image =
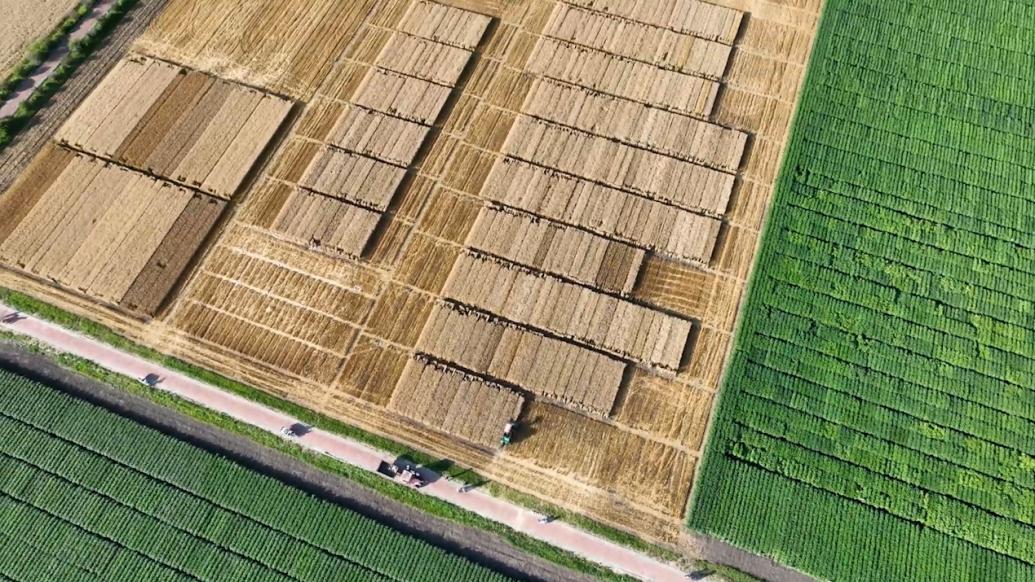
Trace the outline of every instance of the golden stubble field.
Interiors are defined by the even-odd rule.
[[[709,5],[691,0],[567,0],[287,2],[256,0],[237,10],[230,0],[173,0],[135,47],[137,52],[294,101],[293,113],[245,177],[229,180],[210,170],[219,158],[205,158],[207,182],[172,170],[169,181],[228,201],[227,219],[191,264],[174,297],[148,321],[128,317],[84,295],[4,269],[0,282],[104,323],[137,340],[325,413],[476,468],[490,478],[654,540],[678,544],[686,505],[818,18],[820,0],[720,0]],[[496,444],[504,421],[519,413],[524,430],[502,451]],[[126,149],[94,144],[117,163]]]

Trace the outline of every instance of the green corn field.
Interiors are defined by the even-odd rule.
[[[321,500],[213,454],[35,382],[0,369],[0,547],[0,578],[23,581],[124,580],[128,581],[193,580],[401,581],[418,582],[505,580],[503,576],[336,505]]]
[[[828,0],[750,293],[689,521],[692,527],[826,580],[1035,580],[1035,3],[1011,0]]]

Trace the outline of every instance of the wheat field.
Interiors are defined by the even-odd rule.
[[[155,77],[132,103],[92,97],[71,119],[46,155],[54,163],[30,169],[23,183],[55,186],[16,186],[22,206],[67,188],[57,167],[89,154],[126,172],[153,172],[192,196],[163,198],[164,228],[199,234],[211,208],[196,197],[236,207],[219,220],[194,261],[181,261],[171,242],[140,253],[135,281],[90,266],[86,294],[31,270],[40,261],[9,245],[12,226],[49,241],[48,225],[0,219],[0,259],[17,271],[0,271],[0,284],[28,292],[99,321],[138,341],[346,421],[469,466],[492,479],[658,542],[684,543],[681,526],[815,29],[820,0],[442,0],[251,2],[173,0],[114,75]],[[509,448],[498,447],[503,422],[518,416],[524,432]],[[117,128],[86,123],[114,112],[135,122]],[[254,124],[256,138],[230,139]],[[175,296],[155,302],[159,289],[175,289]],[[126,309],[155,315],[146,321],[126,315]],[[148,73],[147,62],[165,63]]]

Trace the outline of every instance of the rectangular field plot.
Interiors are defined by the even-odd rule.
[[[443,293],[447,297],[480,310],[496,314],[513,322],[537,328],[634,361],[649,367],[677,371],[691,328],[690,322],[591,289],[538,273],[492,258],[465,253],[458,260]]]
[[[718,93],[719,84],[715,81],[661,68],[645,63],[617,56],[609,53],[544,37],[537,44],[529,65],[528,72],[638,102],[651,104],[663,109],[692,116],[705,117],[711,113]],[[637,82],[620,82],[636,78]]]
[[[740,166],[747,141],[747,134],[705,121],[644,104],[585,89],[578,86],[544,78],[536,81],[525,102],[523,111],[530,116],[553,122],[590,133],[615,139],[623,143],[727,172],[736,172]]]
[[[606,13],[561,4],[554,12],[543,34],[564,41],[655,65],[664,69],[715,79],[722,78],[732,49],[729,45],[680,32],[667,28],[615,17]]]
[[[503,149],[505,153],[515,158],[601,183],[613,188],[629,190],[649,198],[695,212],[718,216],[725,213],[734,185],[734,175],[684,161],[679,159],[618,143],[611,140],[526,116],[520,116],[517,121]]]
[[[305,100],[310,97],[331,71],[331,66],[341,55],[365,18],[381,0],[319,0],[304,2],[285,2],[281,0],[254,0],[244,4],[237,0],[170,0],[158,18],[134,45],[136,49],[156,57],[187,64],[220,76]]]
[[[625,363],[589,349],[556,339],[450,304],[438,304],[433,310],[417,345],[418,351],[474,372],[485,375],[570,406],[606,416],[614,404],[626,367]]]
[[[423,1],[413,2],[398,29],[409,35],[427,39],[473,52],[482,39],[492,19],[488,16],[434,2]]]
[[[69,289],[137,313],[152,315],[177,281],[224,208],[224,202],[101,160],[56,146],[47,146],[30,168],[0,200],[0,257],[5,263]]]
[[[621,294],[631,293],[645,256],[644,251],[623,243],[612,241],[585,231],[551,222],[525,213],[485,206],[482,210],[467,240],[468,246],[482,252],[508,260],[532,269],[559,276],[590,286]]]
[[[666,1],[650,0],[563,0],[568,4],[590,10],[594,10],[633,21],[669,29],[674,31],[720,42],[726,44],[732,44],[741,25],[743,14],[737,10],[698,0],[670,0]]]
[[[57,133],[58,142],[224,199],[230,199],[238,190],[248,173],[286,118],[292,106],[291,101],[160,61],[132,55],[119,62]]]
[[[685,261],[703,264],[708,262],[713,253],[720,228],[720,221],[630,193],[551,171],[545,168],[505,157],[497,162],[490,173],[483,192],[486,197],[501,204],[562,223],[571,225]]]
[[[330,147],[324,146],[316,156],[299,183],[304,188],[323,195],[342,200],[376,211],[382,212],[387,209],[392,197],[404,179],[406,171],[402,168],[379,160]]]
[[[289,197],[272,225],[272,230],[303,245],[322,252],[357,257],[361,255],[366,243],[377,227],[380,215],[376,212],[332,198],[302,190],[295,190]]]
[[[774,201],[699,483],[689,525],[751,551],[775,557],[822,580],[1035,580],[1035,230],[1034,137],[1028,124],[1035,99],[1035,68],[1030,65],[1035,29],[1017,22],[1014,1],[988,0],[979,4],[940,0],[859,2],[828,0]]]
[[[504,387],[438,364],[415,358],[409,361],[388,405],[390,409],[416,421],[481,446],[493,448],[497,446],[505,424],[520,415],[524,400],[521,395]]]

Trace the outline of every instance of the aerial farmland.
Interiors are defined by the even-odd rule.
[[[147,353],[162,354],[325,418],[470,469],[508,491],[690,559],[708,558],[709,539],[722,541],[823,580],[983,579],[961,573],[968,559],[1005,580],[1034,579],[1032,363],[1032,235],[1026,134],[1035,100],[1024,3],[992,0],[982,9],[945,1],[737,0],[253,0],[139,0],[134,33],[95,58],[91,75],[0,156],[0,286],[111,330]]]
[[[490,478],[654,540],[677,544],[749,267],[817,20],[818,2],[747,17],[752,3],[714,4],[685,0],[657,10],[633,1],[248,3],[172,0],[63,124],[2,198],[4,283],[98,321],[141,343],[327,414],[476,468]],[[517,418],[528,432],[503,451],[497,446],[501,426]]]

